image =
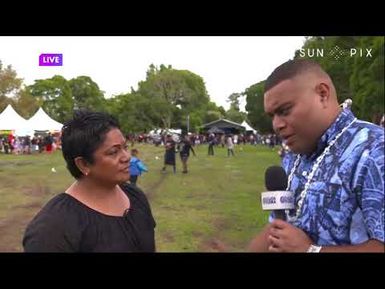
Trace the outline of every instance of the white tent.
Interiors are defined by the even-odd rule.
[[[29,129],[40,131],[47,131],[45,130],[52,131],[60,131],[63,125],[60,123],[54,120],[40,107],[38,111],[29,119],[27,121],[27,125]]]
[[[244,126],[246,131],[251,131],[255,134],[258,132],[250,126],[246,121],[243,121],[241,125]]]
[[[14,130],[25,129],[27,126],[27,120],[26,120],[17,113],[10,104],[5,108],[5,109],[0,115],[0,130]]]

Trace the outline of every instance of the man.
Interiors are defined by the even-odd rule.
[[[291,151],[285,157],[283,162],[288,178],[288,190],[293,191],[295,195],[295,209],[286,211],[286,221],[274,219],[274,212],[270,217],[270,222],[250,244],[251,251],[289,252],[384,252],[384,129],[373,124],[356,119],[349,108],[340,109],[334,85],[327,73],[315,62],[308,60],[291,60],[276,68],[266,81],[265,85],[264,104],[265,110],[272,118],[273,128],[282,138]]]
[[[190,151],[192,152],[194,156],[196,156],[195,152],[191,144],[190,139],[188,135],[185,135],[181,141],[178,145],[178,149],[180,153],[180,156],[182,164],[183,169],[182,173],[186,174],[187,172],[188,174],[187,162],[190,155]]]

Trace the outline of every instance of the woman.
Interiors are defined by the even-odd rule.
[[[111,115],[96,112],[78,111],[70,121],[63,126],[61,139],[63,155],[70,173],[76,180],[66,191],[52,198],[36,216],[27,227],[23,240],[23,244],[25,252],[136,252],[140,251],[151,252],[155,251],[154,229],[155,223],[150,207],[145,195],[141,190],[126,183],[130,179],[129,170],[130,155],[127,149],[126,140],[120,131],[118,122]]]
[[[172,165],[173,167],[173,171],[174,175],[176,172],[175,147],[175,142],[172,138],[171,135],[167,135],[166,138],[165,145],[164,164],[162,171],[165,172],[166,170],[166,165]]]

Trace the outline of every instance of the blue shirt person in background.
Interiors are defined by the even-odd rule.
[[[131,184],[136,186],[136,184],[138,177],[139,176],[144,172],[148,172],[148,170],[146,166],[144,164],[138,157],[139,151],[135,148],[131,150],[130,169],[130,182]]]
[[[384,129],[379,126],[357,119],[347,105],[340,107],[334,85],[328,74],[314,61],[299,59],[289,61],[276,68],[266,81],[264,99],[265,110],[272,118],[273,128],[282,138],[291,151],[284,158],[283,165],[288,177],[288,190],[294,192],[295,200],[295,209],[286,211],[286,221],[274,219],[274,212],[270,217],[271,221],[250,244],[250,250],[255,251],[286,252],[384,252]]]

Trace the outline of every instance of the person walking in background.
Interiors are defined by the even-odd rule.
[[[230,135],[228,135],[226,140],[227,152],[227,156],[230,157],[230,153],[233,157],[234,155],[234,144],[232,138],[232,136]]]
[[[131,184],[136,186],[137,181],[138,177],[139,176],[144,172],[148,172],[148,170],[146,166],[144,164],[138,157],[139,151],[135,148],[131,150],[130,170],[130,182]]]
[[[175,142],[172,138],[170,134],[166,136],[165,145],[164,164],[162,171],[165,172],[166,170],[166,166],[169,165],[173,166],[173,171],[175,175],[176,172],[176,161],[175,154],[176,154],[175,147]]]
[[[213,157],[214,153],[214,145],[216,144],[215,135],[212,133],[211,133],[208,138],[208,155],[212,155]]]
[[[180,156],[183,168],[182,174],[183,173],[188,173],[187,162],[191,151],[195,157],[196,155],[194,149],[193,149],[189,138],[187,134],[178,145],[178,149],[180,152]]]

